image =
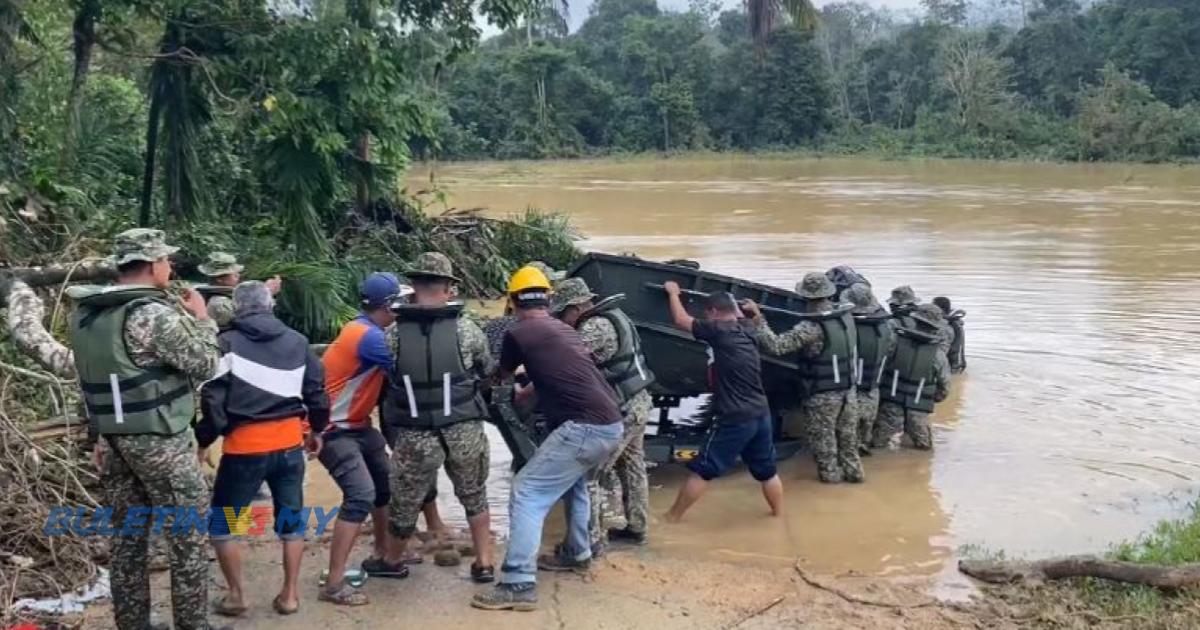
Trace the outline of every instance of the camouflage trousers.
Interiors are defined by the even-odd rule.
[[[645,463],[644,437],[646,425],[653,410],[652,398],[648,392],[643,391],[635,396],[630,402],[624,418],[624,433],[611,461],[603,467],[597,478],[588,482],[591,511],[589,523],[590,536],[592,544],[605,541],[609,529],[627,528],[632,531],[645,533],[647,529],[649,494],[648,480]]]
[[[858,425],[855,411],[856,403],[855,390],[819,393],[809,397],[802,403],[801,408],[807,430],[810,447],[817,465],[819,480],[828,483],[837,483],[842,481],[859,482],[865,480],[858,449]]]
[[[907,435],[915,448],[922,450],[933,450],[932,430],[928,414],[920,411],[908,410],[895,403],[884,401],[880,403],[875,426],[873,445],[877,448],[899,448],[901,435]]]
[[[393,463],[390,482],[391,496],[389,515],[391,534],[401,538],[409,538],[415,533],[418,516],[431,488],[436,484],[438,470],[444,465],[455,493],[469,519],[488,510],[486,489],[490,460],[489,444],[481,420],[472,420],[458,423],[438,429],[420,429],[402,428],[398,430],[392,456]]]
[[[172,436],[146,435],[107,436],[109,451],[101,478],[107,499],[113,510],[112,523],[124,523],[130,508],[150,507],[193,508],[203,514],[209,507],[208,489],[200,469],[188,430]],[[178,532],[171,531],[173,516],[163,522],[163,537],[168,539],[171,589],[174,627],[183,630],[203,630],[207,628],[207,587],[209,581],[205,530],[193,528]],[[116,625],[119,630],[143,630],[150,627],[151,602],[148,569],[148,532],[113,536],[111,544],[111,588]]]
[[[857,402],[855,406],[856,423],[858,428],[859,444],[864,447],[873,444],[874,429],[880,402],[879,391],[877,387],[868,391],[858,390],[856,394]]]

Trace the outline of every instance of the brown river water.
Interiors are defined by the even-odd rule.
[[[788,511],[785,519],[767,519],[756,484],[744,472],[717,481],[680,526],[653,523],[653,544],[664,552],[767,563],[790,562],[799,557],[821,570],[886,574],[943,572],[960,549],[970,546],[1029,556],[1103,550],[1114,542],[1136,536],[1159,518],[1181,515],[1194,497],[1200,470],[1200,422],[1195,419],[1200,352],[1200,168],[1121,165],[1100,166],[953,162],[712,158],[708,159],[438,164],[435,179],[455,207],[485,207],[498,216],[533,207],[566,211],[584,236],[583,248],[614,253],[633,252],[650,259],[692,258],[709,270],[789,288],[805,272],[847,263],[870,278],[881,300],[892,286],[911,283],[923,300],[945,294],[967,312],[968,371],[955,377],[952,396],[936,408],[936,451],[882,453],[866,459],[867,482],[861,485],[821,486],[805,453],[783,465]],[[494,432],[492,501],[498,530],[503,535],[508,454]],[[654,513],[665,512],[684,474],[670,465],[651,472]],[[461,515],[444,478],[441,506],[455,520]],[[412,188],[428,186],[431,166],[425,166],[410,177]],[[309,487],[319,502],[329,491],[327,483],[315,478]]]

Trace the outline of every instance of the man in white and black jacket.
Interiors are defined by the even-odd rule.
[[[236,617],[248,609],[243,596],[240,548],[232,532],[242,532],[241,528],[231,528],[229,514],[244,514],[264,480],[269,487],[274,504],[274,530],[283,542],[284,585],[272,604],[280,614],[290,614],[299,608],[298,579],[306,526],[302,492],[305,464],[305,449],[317,453],[321,446],[319,435],[328,424],[330,413],[322,363],[309,348],[307,337],[289,328],[273,315],[273,298],[265,283],[255,281],[238,284],[233,293],[234,317],[228,329],[217,337],[222,355],[216,376],[201,386],[201,418],[195,430],[201,454],[219,437],[223,437],[222,454],[214,486],[209,530],[229,592],[217,605],[216,613]]]

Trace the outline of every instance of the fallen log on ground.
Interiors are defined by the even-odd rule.
[[[1079,555],[1028,561],[960,560],[958,566],[960,572],[985,582],[998,584],[1025,581],[1039,581],[1081,577],[1091,577],[1131,584],[1145,585],[1161,589],[1177,589],[1200,585],[1200,563],[1173,566],[1151,565],[1105,559],[1090,555]]]
[[[16,282],[22,282],[34,288],[57,285],[61,285],[67,282],[80,282],[103,283],[116,278],[115,268],[105,259],[90,259],[71,264],[58,264],[34,267],[0,267],[0,307],[5,305],[11,285]]]

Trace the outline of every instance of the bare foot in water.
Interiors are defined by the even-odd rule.
[[[676,524],[680,523],[682,519],[682,515],[675,515],[673,512],[669,511],[662,516],[666,523]]]

